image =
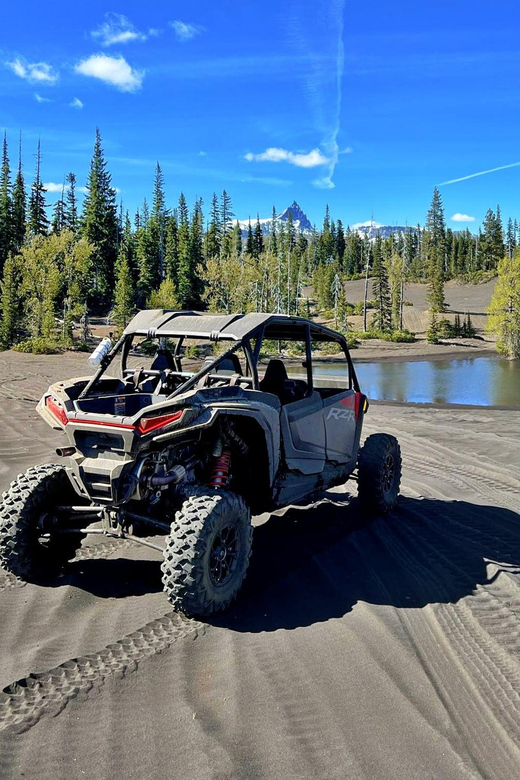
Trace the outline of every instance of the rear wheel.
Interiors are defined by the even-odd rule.
[[[245,576],[251,552],[252,532],[249,509],[241,497],[228,491],[203,488],[187,498],[175,516],[166,544],[162,568],[164,589],[174,607],[185,614],[204,616],[225,609],[237,595]]]
[[[396,438],[388,434],[373,434],[367,438],[358,458],[358,494],[363,508],[370,513],[386,513],[395,507],[399,495],[402,463],[399,444]]]
[[[0,562],[5,569],[21,579],[27,580],[54,575],[74,556],[81,543],[83,534],[70,534],[52,533],[52,527],[56,525],[53,510],[55,506],[80,502],[62,465],[45,464],[30,469],[16,478],[2,497],[0,508]]]

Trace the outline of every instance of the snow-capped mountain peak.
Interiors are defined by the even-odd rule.
[[[278,220],[286,222],[288,219],[291,213],[293,224],[297,230],[304,232],[312,232],[312,225],[304,212],[296,201],[292,201],[294,202],[282,212],[277,218]]]
[[[286,223],[291,215],[294,228],[297,232],[308,233],[312,232],[312,224],[297,202],[293,200],[293,203],[276,216],[274,220],[276,227],[279,227],[281,223]],[[266,235],[270,233],[272,225],[273,219],[271,217],[259,219],[262,230],[262,233]],[[254,231],[257,220],[250,218],[245,220],[238,220],[240,226],[243,234],[247,234],[249,223]]]

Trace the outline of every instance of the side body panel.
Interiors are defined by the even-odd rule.
[[[322,473],[325,464],[326,449],[325,429],[323,415],[323,402],[319,393],[313,392],[311,396],[282,407],[281,412],[281,424],[284,454],[288,469],[308,475]]]

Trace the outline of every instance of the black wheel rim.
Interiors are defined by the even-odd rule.
[[[239,541],[237,531],[234,526],[226,526],[219,531],[214,540],[210,551],[209,562],[210,578],[215,586],[220,587],[228,583],[234,573],[238,558]]]
[[[383,490],[385,494],[389,493],[393,486],[395,469],[394,466],[394,458],[392,454],[388,454],[385,459],[383,466],[382,480],[383,486]]]

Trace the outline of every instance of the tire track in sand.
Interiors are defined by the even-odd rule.
[[[58,715],[71,699],[84,698],[93,690],[100,688],[108,677],[124,677],[136,670],[141,661],[166,649],[179,640],[190,637],[194,639],[206,630],[204,624],[171,612],[149,623],[98,652],[72,659],[44,673],[27,676],[5,687],[0,695],[0,730],[21,733],[28,730],[39,721],[44,714]]]

